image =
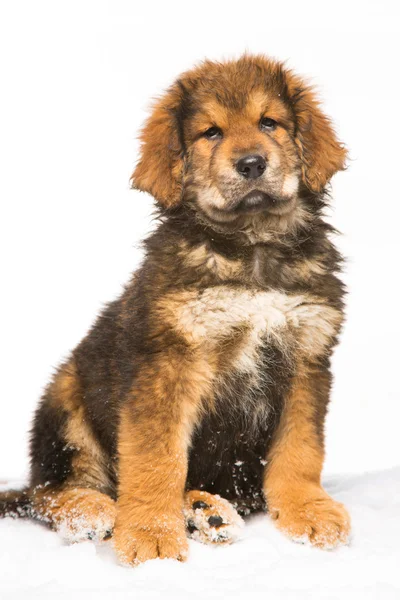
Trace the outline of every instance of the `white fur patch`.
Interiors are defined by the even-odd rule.
[[[242,288],[232,288],[225,286],[216,286],[197,293],[192,293],[176,307],[175,317],[177,330],[193,343],[197,345],[216,343],[235,329],[243,328],[247,336],[236,365],[240,370],[247,371],[254,369],[258,346],[269,339],[284,348],[291,343],[297,343],[307,355],[317,355],[323,352],[337,331],[341,321],[340,312],[331,307],[325,305],[317,298],[305,295],[290,295],[275,291],[269,292],[253,291]]]
[[[206,214],[207,214],[218,221],[218,213],[213,211],[212,209],[225,210],[228,203],[225,197],[218,191],[216,187],[201,187],[197,192],[197,202]],[[226,222],[235,220],[238,216],[233,213],[224,212],[222,221]]]
[[[282,194],[287,197],[292,197],[298,190],[299,180],[297,175],[296,174],[292,174],[287,176],[284,180],[282,188]]]

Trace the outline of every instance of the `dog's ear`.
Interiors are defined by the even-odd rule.
[[[184,148],[183,129],[181,118],[183,98],[185,90],[181,82],[177,82],[169,89],[165,95],[154,104],[152,113],[143,127],[140,138],[141,142],[141,155],[131,178],[132,188],[150,193],[163,206],[170,207],[178,203],[181,198],[184,161]]]
[[[289,74],[287,79],[289,96],[293,105],[297,122],[296,142],[298,146],[302,162],[302,178],[308,188],[315,192],[321,192],[334,174],[345,167],[347,152],[344,146],[337,138],[331,122],[327,116],[321,110],[314,91],[295,75]]]

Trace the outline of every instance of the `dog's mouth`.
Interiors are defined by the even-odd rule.
[[[292,211],[295,205],[293,198],[283,198],[273,195],[262,190],[254,189],[243,196],[226,202],[225,206],[216,206],[211,202],[200,203],[200,206],[209,220],[216,222],[234,223],[241,222],[244,217],[252,217],[259,214],[269,215],[277,217],[282,216]]]
[[[268,210],[273,206],[277,204],[277,200],[268,194],[262,191],[254,190],[247,194],[235,204],[235,206],[230,209],[237,213],[255,213],[262,212]]]
[[[252,214],[264,212],[280,212],[284,205],[288,203],[288,200],[275,197],[263,191],[257,190],[253,190],[229,207],[229,212],[237,214]]]

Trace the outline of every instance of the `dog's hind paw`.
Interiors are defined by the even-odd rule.
[[[218,495],[214,495],[207,492],[196,490],[188,491],[185,497],[184,508],[184,513],[188,535],[191,538],[206,544],[229,544],[235,541],[240,536],[240,532],[244,525],[244,522],[230,502],[222,498]]]

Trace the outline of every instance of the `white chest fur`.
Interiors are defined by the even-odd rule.
[[[257,351],[261,344],[272,341],[284,350],[294,343],[303,354],[310,356],[317,356],[324,353],[339,329],[341,321],[341,312],[329,306],[320,299],[314,296],[303,294],[291,295],[276,291],[258,291],[226,286],[214,286],[201,291],[184,292],[181,297],[171,298],[167,305],[172,309],[175,329],[191,343],[197,346],[213,346],[232,332],[241,328],[246,332],[246,342],[243,346],[238,366],[247,370],[256,359]]]

